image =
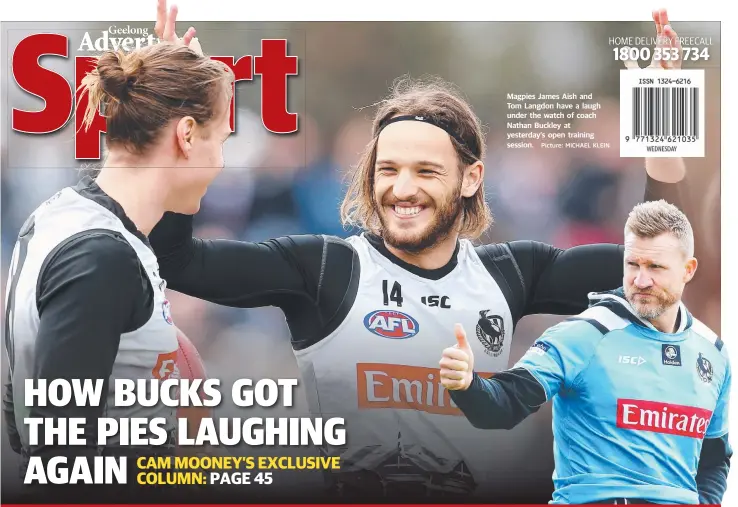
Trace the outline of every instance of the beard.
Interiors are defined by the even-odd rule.
[[[461,198],[461,180],[450,196],[439,205],[434,202],[435,212],[431,223],[419,232],[393,231],[389,225],[385,212],[385,207],[392,204],[391,198],[382,198],[383,205],[377,202],[378,216],[381,226],[382,237],[387,244],[397,249],[413,254],[417,254],[430,249],[447,238],[453,229],[463,211],[463,202]]]
[[[641,290],[631,287],[626,294],[626,298],[636,313],[641,319],[648,320],[652,320],[658,318],[668,309],[679,301],[680,295],[674,294],[664,289],[657,289]],[[645,304],[636,298],[636,294],[650,295],[657,302]]]

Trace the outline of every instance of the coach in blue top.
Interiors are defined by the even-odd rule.
[[[473,356],[462,327],[456,327],[457,344],[445,350],[440,362],[442,383],[450,391],[452,399],[476,428],[511,429],[549,400],[553,400],[553,422],[555,465],[553,503],[720,503],[726,488],[731,450],[728,440],[728,407],[731,373],[728,355],[721,339],[689,313],[680,300],[685,286],[693,277],[697,267],[692,229],[686,217],[675,207],[663,201],[641,203],[633,209],[626,223],[623,288],[611,292],[591,294],[589,309],[547,330],[512,369],[497,374],[491,379],[483,379],[473,372]]]

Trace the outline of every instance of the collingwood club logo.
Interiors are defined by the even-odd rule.
[[[171,314],[171,306],[169,301],[168,300],[164,300],[162,304],[162,315],[166,323],[170,325],[173,325],[173,320]]]
[[[482,310],[476,327],[476,335],[485,348],[485,353],[494,357],[498,357],[502,353],[505,335],[504,322],[503,318],[497,315],[487,315],[491,310]]]
[[[711,362],[700,353],[699,354],[697,359],[696,366],[697,372],[701,380],[706,383],[710,383],[713,378],[713,368]]]

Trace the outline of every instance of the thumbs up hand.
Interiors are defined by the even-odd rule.
[[[441,383],[447,390],[466,390],[470,386],[473,379],[473,375],[474,359],[472,350],[467,340],[466,334],[461,324],[455,324],[455,332],[457,343],[451,347],[447,348],[443,351],[442,358],[439,363]]]

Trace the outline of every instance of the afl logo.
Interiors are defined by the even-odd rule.
[[[364,320],[365,327],[371,332],[381,337],[393,339],[406,339],[415,336],[419,330],[419,324],[414,318],[402,312],[387,310],[378,310],[368,314]]]
[[[162,314],[164,319],[169,325],[173,325],[173,320],[171,316],[171,306],[169,301],[168,300],[164,300],[162,304]]]

